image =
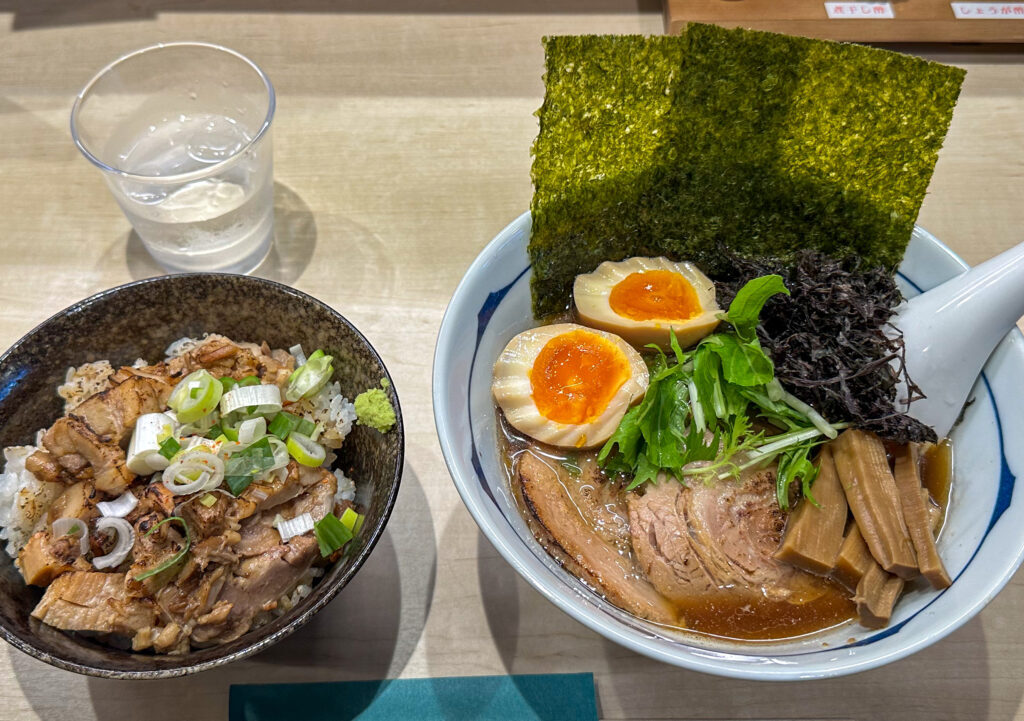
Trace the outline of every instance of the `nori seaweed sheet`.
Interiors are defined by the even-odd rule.
[[[574,276],[593,270],[601,261],[645,254],[695,262],[710,274],[724,269],[723,245],[739,256],[792,258],[796,251],[808,247],[838,258],[856,256],[865,264],[894,270],[902,258],[952,115],[965,71],[877,48],[691,23],[682,36],[562,36],[546,38],[546,97],[538,113],[541,128],[534,146],[531,257],[535,316],[544,318],[567,307]]]

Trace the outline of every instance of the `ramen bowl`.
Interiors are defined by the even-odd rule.
[[[513,335],[536,325],[531,312],[529,259],[530,216],[527,212],[501,231],[481,252],[456,289],[440,327],[433,372],[433,399],[436,425],[446,463],[462,499],[486,537],[509,564],[542,595],[579,622],[612,641],[654,659],[685,668],[730,677],[761,680],[790,680],[832,677],[866,670],[901,659],[945,637],[979,612],[1009,580],[1024,557],[1024,499],[1013,493],[1017,475],[1024,469],[1024,446],[1011,440],[1024,434],[1024,390],[1017,379],[1024,377],[1024,337],[1015,329],[1002,340],[977,380],[961,423],[954,430],[954,484],[946,522],[936,543],[954,584],[941,592],[915,582],[901,598],[886,629],[869,630],[852,621],[824,631],[781,641],[730,641],[661,627],[636,617],[610,603],[553,559],[535,538],[525,522],[508,487],[498,445],[497,418],[490,390],[492,364]],[[898,274],[898,284],[908,297],[935,287],[969,267],[930,233],[917,226]]]

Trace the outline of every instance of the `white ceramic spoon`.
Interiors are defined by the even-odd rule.
[[[893,323],[904,332],[907,368],[911,377],[928,398],[911,403],[908,414],[933,427],[940,438],[948,435],[984,365],[994,348],[1024,314],[1024,242],[932,289],[911,299],[899,308]],[[906,400],[906,386],[898,392],[898,399]]]

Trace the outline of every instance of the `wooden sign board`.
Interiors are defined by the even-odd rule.
[[[859,42],[961,42],[1024,43],[1024,2],[951,2],[947,0],[893,0],[889,2],[829,2],[810,0],[663,0],[666,33],[677,34],[688,22],[707,22],[729,27],[742,27],[833,40]]]

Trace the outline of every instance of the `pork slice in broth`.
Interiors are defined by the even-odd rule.
[[[596,471],[588,463],[578,477],[574,477],[559,461],[543,455],[532,446],[518,456],[517,471],[525,503],[541,527],[546,538],[561,551],[558,555],[574,573],[605,594],[610,601],[638,616],[660,623],[676,623],[676,611],[643,576],[633,561],[629,548],[629,531],[623,508],[606,482],[598,482]]]
[[[727,480],[708,485],[694,480],[688,487],[662,474],[656,483],[647,484],[644,494],[630,494],[629,513],[633,547],[643,570],[659,592],[675,603],[684,605],[721,595],[799,601],[809,590],[814,596],[813,587],[821,585],[807,575],[773,557],[779,546],[785,520],[775,501],[774,473],[770,470],[744,474],[738,481]]]

